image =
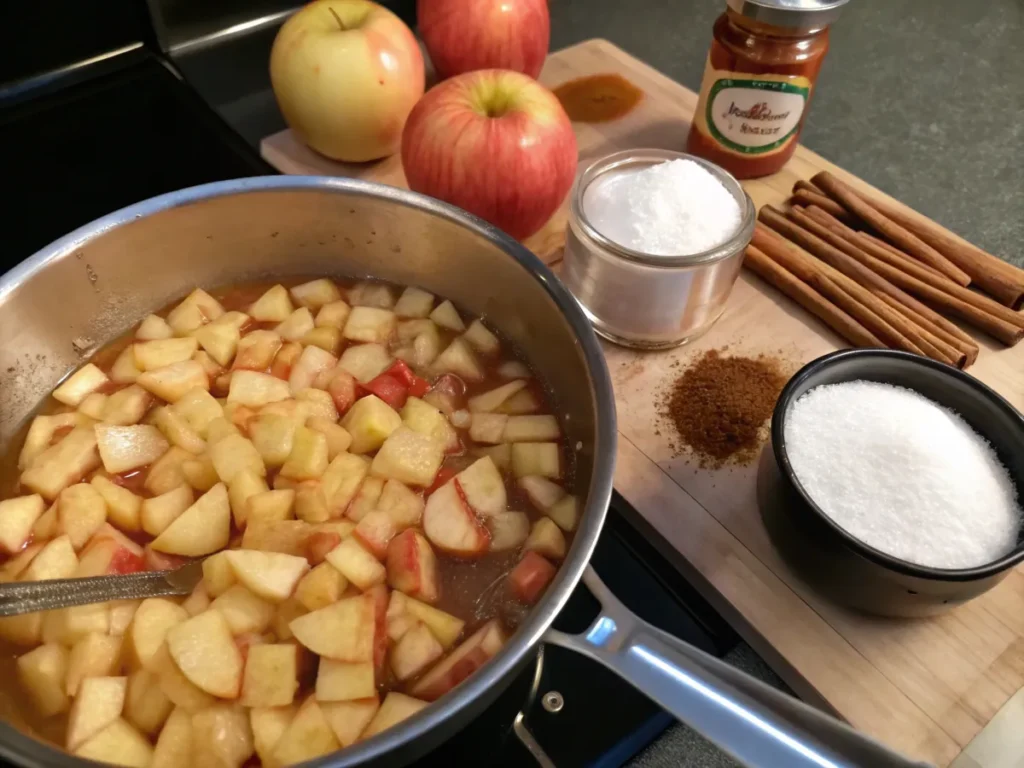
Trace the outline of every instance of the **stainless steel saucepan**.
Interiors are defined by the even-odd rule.
[[[533,254],[497,229],[453,207],[407,191],[359,181],[306,177],[265,177],[210,184],[154,198],[102,218],[57,241],[0,278],[0,444],[10,441],[38,402],[83,358],[133,325],[141,317],[197,286],[212,287],[261,277],[318,275],[371,276],[418,286],[450,298],[473,313],[485,316],[525,352],[552,390],[575,454],[577,490],[587,500],[575,541],[553,584],[497,657],[461,685],[400,726],[309,765],[337,768],[367,764],[406,765],[457,731],[496,696],[542,641],[572,649],[598,660],[748,766],[799,768],[806,766],[909,766],[914,764],[830,718],[762,684],[635,617],[611,595],[588,564],[604,520],[612,488],[616,433],[613,391],[599,344],[575,300]],[[87,763],[0,723],[0,757],[24,766],[66,766]],[[581,578],[602,604],[603,610],[585,634],[568,636],[550,627]]]

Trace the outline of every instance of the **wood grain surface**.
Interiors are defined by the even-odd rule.
[[[616,393],[620,433],[615,486],[678,553],[677,563],[724,615],[801,696],[840,715],[858,728],[911,755],[946,767],[1024,684],[1024,576],[1019,569],[986,595],[935,619],[899,620],[866,617],[832,604],[794,576],[776,554],[761,523],[755,499],[755,466],[708,470],[670,449],[671,431],[660,426],[659,397],[684,365],[707,350],[726,348],[737,354],[773,353],[795,368],[843,344],[829,329],[779,293],[744,270],[721,318],[705,336],[680,349],[644,354],[605,344]],[[646,92],[639,106],[620,120],[603,124],[576,124],[581,168],[600,155],[627,148],[648,147],[683,150],[697,95],[603,40],[591,40],[550,55],[540,78],[549,87],[588,73],[619,72]],[[287,131],[264,139],[262,155],[282,172],[353,176],[404,186],[399,159],[364,165],[333,163],[300,146]],[[1008,349],[980,335],[981,355],[969,372],[997,390],[1019,409],[1024,409],[1024,344]],[[802,146],[781,173],[743,184],[757,205],[782,204],[795,182],[826,168],[857,188],[881,194]],[[565,206],[546,227],[525,243],[553,266],[561,259],[566,221]]]

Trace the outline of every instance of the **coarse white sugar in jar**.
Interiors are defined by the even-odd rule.
[[[721,315],[742,265],[743,254],[753,232],[756,214],[752,201],[735,178],[714,163],[677,152],[654,148],[617,152],[596,160],[580,174],[570,198],[570,214],[561,276],[600,336],[620,344],[642,349],[660,349],[675,346],[706,331]]]
[[[588,185],[583,195],[583,209],[589,222],[598,232],[619,245],[644,254],[665,256],[698,254],[716,247],[730,239],[740,227],[742,218],[741,206],[719,179],[697,162],[687,159],[675,159],[640,168],[628,168],[606,173]]]
[[[857,539],[881,552],[911,563],[943,569],[972,568],[991,563],[1014,550],[1024,513],[1012,478],[988,441],[974,431],[959,415],[912,390],[876,382],[857,381],[817,387],[802,395],[787,413],[784,436],[788,458],[795,475],[805,492],[829,518]]]

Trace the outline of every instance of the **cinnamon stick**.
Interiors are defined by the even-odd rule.
[[[912,294],[934,307],[964,320],[1009,346],[1018,343],[1024,335],[1023,330],[949,293],[883,261],[865,250],[858,249],[857,253],[851,252],[851,256],[908,293]],[[842,225],[823,211],[813,211],[808,208],[808,214],[823,222],[829,220],[829,227],[842,227]],[[974,297],[979,295],[958,286],[951,286]],[[862,243],[870,243],[864,239]],[[1002,309],[1007,309],[997,304]]]
[[[984,295],[958,285],[949,280],[936,278],[929,272],[918,269],[904,268],[903,271],[920,281],[949,294],[962,302],[977,308],[999,319],[1012,326],[1024,329],[1024,315],[1013,310]],[[883,262],[888,261],[882,254],[889,254],[884,249],[872,250],[873,244],[860,233],[855,233],[837,221],[833,226],[847,237],[852,238],[853,242],[864,245],[864,250]],[[815,215],[822,219],[828,215],[822,216],[822,212]]]
[[[853,262],[835,262],[835,266],[876,294],[895,301],[915,314],[913,319],[923,328],[966,356],[966,364],[970,365],[977,359],[979,348],[976,342],[966,333],[950,321],[865,266],[857,258],[860,254],[859,245],[845,239],[812,216],[815,208],[806,211],[792,210],[786,215],[794,222],[852,258]]]
[[[946,228],[916,212],[909,212],[884,199],[865,196],[866,201],[884,215],[914,234],[966,272],[977,286],[1001,303],[1015,309],[1020,309],[1024,302],[1024,270],[1012,265],[957,236]]]
[[[803,190],[812,193],[824,196],[824,192],[811,181],[804,179],[798,179],[794,184],[792,190],[795,194],[798,191]]]
[[[913,351],[943,362],[952,364],[958,355],[955,351],[946,352],[928,340],[917,325],[887,305],[860,284],[836,268],[836,263],[843,263],[848,260],[847,256],[787,219],[781,212],[770,206],[763,206],[759,215],[759,221],[809,253],[807,262],[815,262],[814,266],[882,320],[888,328],[862,320],[867,327],[891,347]]]
[[[816,205],[826,210],[838,219],[846,223],[853,223],[852,219],[843,206],[828,197],[819,189],[810,183],[803,180],[799,180],[794,184],[792,196],[789,201],[791,205]]]
[[[859,195],[855,190],[826,171],[822,171],[811,179],[831,197],[859,219],[865,222],[907,253],[938,270],[962,286],[967,286],[970,282],[970,276],[950,261],[943,255],[915,235],[880,212]]]
[[[930,332],[934,339],[942,340],[926,318],[885,293],[877,292],[879,298],[894,309],[918,324],[926,333]],[[975,346],[975,354],[973,358],[964,351],[952,346],[955,351],[952,355],[955,361],[954,365],[958,368],[963,369],[973,364],[976,360],[978,350]]]
[[[870,250],[888,263],[898,266],[905,264],[929,272],[935,276],[947,280],[949,279],[939,271],[919,261],[913,259],[897,248],[884,240],[866,232],[860,232],[850,229],[850,234],[869,241],[876,247]],[[885,251],[887,255],[877,255],[880,250]]]
[[[771,259],[755,246],[749,245],[746,250],[744,261],[745,266],[819,319],[846,341],[857,347],[880,347],[884,346],[879,340],[852,317],[783,267]]]

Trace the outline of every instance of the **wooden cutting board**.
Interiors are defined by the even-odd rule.
[[[615,388],[620,430],[615,487],[678,552],[674,560],[725,616],[802,697],[836,712],[856,727],[917,758],[948,766],[1024,683],[1024,572],[1016,571],[991,592],[943,616],[922,621],[868,618],[832,604],[801,582],[782,563],[767,538],[756,507],[754,466],[710,471],[672,452],[669,431],[658,428],[657,397],[679,372],[670,366],[727,345],[733,354],[772,352],[797,366],[844,345],[830,330],[757,278],[744,272],[732,293],[725,313],[708,334],[683,348],[660,353],[641,353],[604,345]],[[646,93],[642,103],[622,119],[606,124],[575,124],[582,166],[603,154],[636,146],[683,150],[697,95],[604,40],[591,40],[550,55],[540,79],[551,87],[578,76],[618,71]],[[284,173],[354,176],[404,187],[405,181],[398,157],[366,165],[336,163],[316,155],[284,131],[262,141],[262,156]],[[827,169],[858,187],[878,194],[867,185],[801,146],[786,167],[776,175],[743,184],[757,205],[784,202],[794,181]],[[1024,344],[1008,350],[981,339],[983,351],[970,371],[1024,410]],[[553,266],[561,259],[566,221],[564,207],[543,230],[525,243]],[[957,765],[970,765],[966,754]]]

